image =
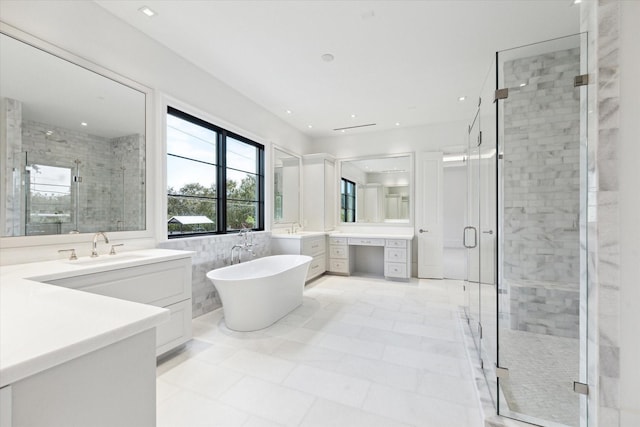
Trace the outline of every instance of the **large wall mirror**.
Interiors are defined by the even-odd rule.
[[[273,220],[274,224],[292,224],[301,222],[300,214],[301,200],[301,160],[300,156],[291,153],[281,148],[273,146],[273,169],[274,207]]]
[[[372,157],[341,160],[340,165],[339,202],[339,214],[340,222],[344,224],[382,224],[386,225],[395,224],[409,225],[412,220],[412,204],[411,200],[413,177],[413,158],[411,154]]]
[[[2,55],[0,74],[1,192],[0,218],[3,237],[92,233],[98,231],[139,231],[146,229],[146,110],[148,103],[146,90],[133,82],[115,81],[113,73],[94,71],[42,49],[31,44],[30,38],[3,25],[0,35],[0,51]]]

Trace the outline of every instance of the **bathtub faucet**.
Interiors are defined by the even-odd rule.
[[[231,252],[231,265],[235,264],[234,263],[234,253],[237,248],[238,250],[238,263],[242,262],[241,261],[241,255],[243,251],[250,253],[254,258],[257,254],[251,249],[253,246],[253,239],[248,237],[251,231],[251,230],[247,228],[240,229],[239,235],[242,241],[242,244],[237,244],[232,247]]]

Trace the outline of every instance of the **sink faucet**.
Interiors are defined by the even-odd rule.
[[[101,235],[107,245],[109,242],[109,240],[104,232],[100,231],[93,236],[91,257],[98,257],[97,247],[98,239]]]

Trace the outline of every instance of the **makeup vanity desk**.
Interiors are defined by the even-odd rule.
[[[329,233],[329,256],[328,271],[333,274],[350,275],[363,266],[376,274],[382,273],[387,280],[409,280],[411,276],[411,244],[414,234],[386,234],[342,233]]]

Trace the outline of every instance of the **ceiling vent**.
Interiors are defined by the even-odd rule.
[[[332,129],[335,131],[341,131],[353,129],[361,128],[365,127],[374,126],[377,124],[375,123],[371,123],[369,124],[365,124],[353,126],[338,128]]]

